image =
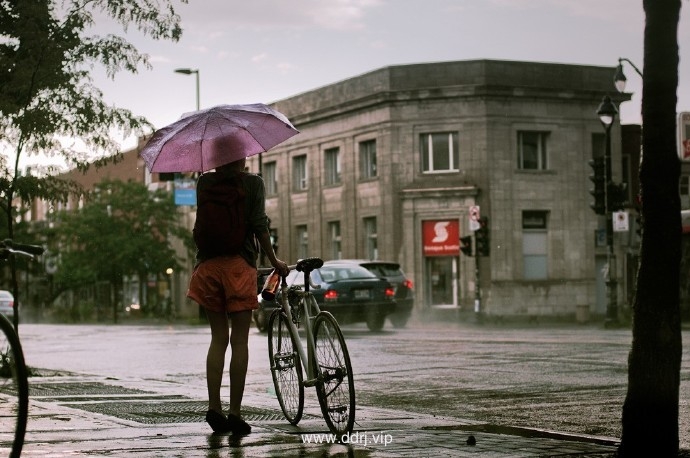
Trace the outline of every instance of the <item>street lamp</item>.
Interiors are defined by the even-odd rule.
[[[195,74],[196,78],[196,110],[199,111],[200,107],[200,93],[199,74],[199,70],[197,69],[184,68],[175,69],[176,73],[184,74],[186,75]]]
[[[622,65],[624,61],[631,65],[641,78],[643,77],[642,72],[637,68],[633,62],[626,58],[618,58],[619,63],[614,74],[614,84],[619,93],[623,93],[626,85],[627,79],[623,71],[623,65]]]
[[[174,296],[172,288],[172,277],[174,272],[173,268],[170,267],[165,270],[167,282],[167,301],[165,313],[167,318],[174,317],[176,308],[175,303]]]
[[[605,130],[606,135],[605,162],[605,193],[604,195],[606,223],[607,263],[608,268],[606,281],[607,289],[607,304],[605,324],[608,327],[617,324],[618,320],[617,299],[617,287],[615,257],[613,246],[613,219],[610,207],[610,198],[609,193],[612,187],[611,154],[611,136],[610,132],[615,120],[618,110],[607,94],[603,99],[597,110],[597,114]]]

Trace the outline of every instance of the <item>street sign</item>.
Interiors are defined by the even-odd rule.
[[[690,112],[681,112],[678,116],[678,120],[677,124],[678,128],[678,150],[679,158],[684,161],[690,161]]]
[[[618,211],[612,213],[612,217],[613,229],[614,232],[627,232],[629,229],[629,216],[627,211]]]
[[[479,222],[480,216],[480,207],[475,205],[476,206],[470,206],[469,211],[469,227],[470,231],[475,231],[479,230],[481,226]]]

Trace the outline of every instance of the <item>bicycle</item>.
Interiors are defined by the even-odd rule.
[[[0,314],[0,423],[0,450],[8,450],[10,457],[19,457],[23,447],[28,415],[29,392],[28,381],[28,372],[19,338],[13,325],[5,315]],[[33,259],[44,252],[43,247],[16,243],[8,239],[0,243],[0,258],[4,260],[17,255]]]
[[[303,416],[305,387],[315,387],[322,414],[330,431],[339,437],[352,432],[355,419],[355,389],[350,358],[342,332],[335,318],[328,311],[321,311],[310,289],[319,287],[311,282],[310,273],[324,264],[320,258],[306,258],[289,268],[304,273],[304,287],[287,286],[287,277],[283,277],[281,282],[280,303],[281,307],[273,311],[268,322],[268,347],[271,372],[278,400],[282,411],[289,423],[297,425]],[[306,338],[306,351],[298,332],[298,326],[304,322]]]

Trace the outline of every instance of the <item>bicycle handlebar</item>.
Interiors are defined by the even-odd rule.
[[[13,254],[17,254],[32,258],[39,255],[43,254],[45,250],[42,246],[38,245],[33,245],[27,244],[17,243],[10,239],[6,239],[0,243],[0,248],[4,248],[4,249]]]
[[[257,268],[258,275],[267,275],[273,272],[274,268],[272,267],[261,267]],[[288,265],[289,270],[295,270],[297,266],[296,264],[294,265]]]
[[[314,270],[320,268],[323,264],[323,260],[319,258],[313,257],[299,260],[297,264],[293,265],[288,265],[289,271],[295,270],[306,273],[310,274]],[[273,270],[272,266],[271,268],[257,268],[258,275],[269,275]],[[320,289],[321,285],[314,283],[310,275],[308,275],[309,285],[312,289]]]

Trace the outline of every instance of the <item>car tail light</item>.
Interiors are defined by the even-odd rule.
[[[324,296],[324,300],[329,301],[337,301],[338,297],[338,295],[337,291],[330,289],[325,292]]]
[[[387,299],[391,299],[395,297],[395,289],[392,287],[387,287],[385,290],[385,295]]]
[[[413,289],[413,283],[411,280],[407,279],[404,281],[403,281],[402,285],[407,288],[411,290]]]
[[[12,300],[10,301],[9,302],[9,306],[13,308],[14,306],[14,301]]]

